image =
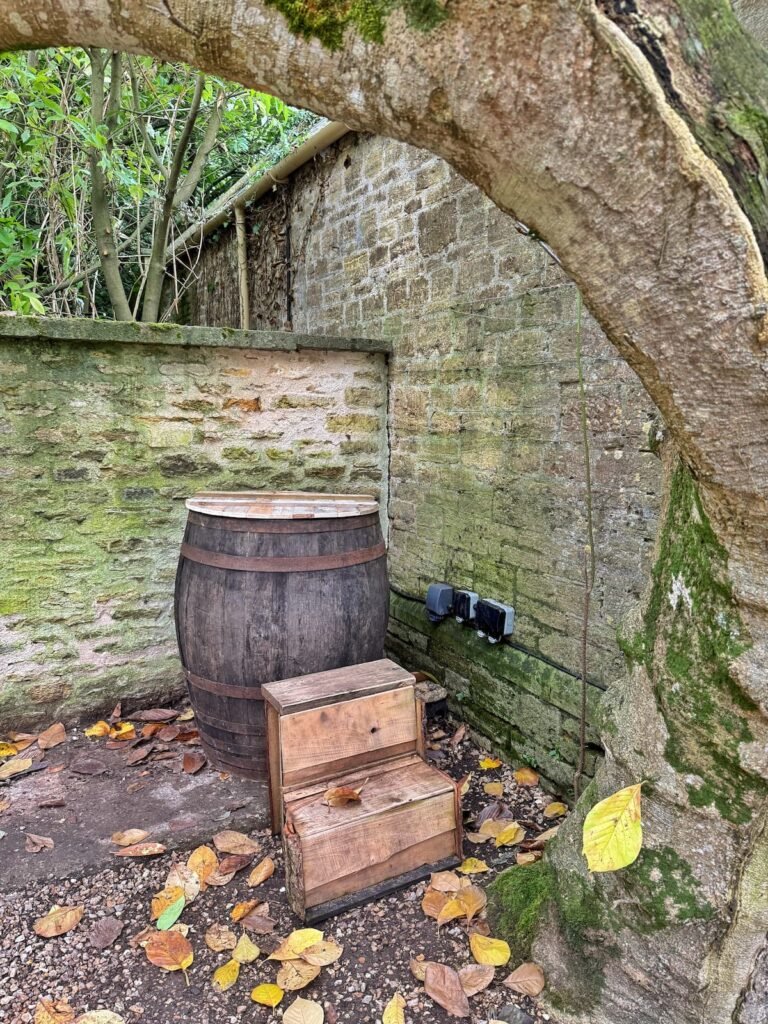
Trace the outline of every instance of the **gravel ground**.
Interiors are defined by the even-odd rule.
[[[297,994],[323,1003],[328,1024],[373,1024],[380,1021],[384,1006],[396,991],[405,998],[407,1023],[442,1024],[455,1020],[427,996],[409,969],[409,960],[419,955],[458,968],[473,962],[465,926],[453,922],[440,928],[420,909],[426,881],[317,926],[344,947],[343,956],[300,993],[288,993],[276,1011],[251,1002],[250,991],[256,984],[274,982],[279,964],[263,958],[298,924],[286,903],[280,845],[266,830],[251,834],[262,846],[255,862],[267,854],[276,861],[276,873],[254,890],[245,884],[250,869],[243,870],[226,886],[206,889],[182,914],[196,955],[186,982],[181,973],[168,974],[149,963],[143,950],[129,941],[150,923],[149,906],[152,895],[161,889],[170,866],[179,853],[119,862],[93,874],[31,885],[0,895],[0,1020],[5,1024],[32,1024],[39,998],[65,1000],[78,1014],[105,1008],[120,1014],[128,1024],[215,1024],[228,1024],[244,1017],[259,1024],[276,1024]],[[430,722],[434,763],[457,779],[472,771],[464,803],[466,820],[492,801],[482,790],[486,782],[504,782],[504,797],[516,819],[530,824],[530,838],[554,823],[543,818],[543,809],[552,798],[536,786],[518,786],[512,775],[513,765],[482,772],[477,765],[483,753],[466,738],[455,749],[450,743],[456,722]],[[209,983],[214,969],[227,961],[229,954],[210,951],[202,937],[212,923],[228,924],[238,935],[243,928],[232,923],[229,913],[234,903],[258,897],[269,902],[269,915],[278,922],[273,935],[250,935],[263,952],[255,963],[243,966],[236,986],[218,994]],[[492,986],[470,999],[473,1024],[496,1018],[516,1024],[551,1020],[530,998],[514,995],[500,983],[517,964],[511,962],[498,970]],[[35,935],[31,924],[55,904],[70,905],[85,904],[85,913],[77,929],[48,941]],[[481,857],[492,870],[471,879],[483,888],[501,870],[514,862],[518,847],[495,849],[492,841],[477,846],[465,839],[465,856]],[[102,952],[90,943],[87,933],[97,919],[112,915],[125,924],[120,937]],[[141,822],[130,821],[125,827],[141,827]]]

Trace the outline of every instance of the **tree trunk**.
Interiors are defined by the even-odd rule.
[[[376,0],[363,4],[179,0],[169,3],[59,0],[54,18],[45,0],[0,0],[0,47],[86,43],[172,55],[340,120],[434,150],[482,188],[503,209],[525,222],[555,250],[611,341],[636,371],[663,415],[670,439],[664,453],[667,515],[649,594],[625,640],[631,670],[609,695],[605,719],[606,764],[547,857],[536,867],[512,868],[494,889],[499,916],[521,954],[531,944],[546,968],[550,1003],[596,1024],[763,1022],[767,972],[768,681],[764,668],[768,651],[768,376],[766,368],[768,289],[759,243],[766,244],[767,57],[736,23],[727,0],[498,0]],[[644,778],[645,847],[636,865],[617,874],[589,876],[580,853],[580,821],[595,798]]]

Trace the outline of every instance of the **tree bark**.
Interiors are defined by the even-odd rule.
[[[768,375],[766,369],[768,286],[758,242],[765,240],[766,56],[735,22],[727,0],[648,0],[648,4],[560,0],[374,1],[365,5],[185,0],[163,3],[60,0],[53,13],[45,0],[0,0],[0,47],[88,43],[174,56],[348,123],[429,148],[449,161],[504,209],[529,225],[554,249],[613,344],[636,371],[663,415],[671,441],[664,452],[667,516],[649,593],[625,639],[631,673],[612,690],[605,717],[606,763],[541,866],[511,870],[495,888],[500,917],[520,951],[532,944],[549,977],[548,999],[565,1014],[604,1024],[757,1024],[767,980],[768,792],[768,595]],[[644,777],[645,849],[633,867],[615,875],[588,875],[580,851],[579,824],[592,800]]]

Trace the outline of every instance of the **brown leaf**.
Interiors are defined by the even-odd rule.
[[[122,716],[122,703],[118,702],[113,709],[110,715],[108,720],[110,724],[113,724],[119,720]]]
[[[253,862],[254,854],[232,854],[221,859],[218,869],[220,874],[225,875],[238,872]]]
[[[320,973],[321,967],[302,960],[290,960],[282,963],[277,975],[276,984],[285,991],[297,991],[309,985]]]
[[[23,751],[36,742],[38,737],[37,734],[15,732],[11,732],[8,737],[17,748],[19,752]]]
[[[559,825],[546,830],[536,837],[521,844],[521,848],[528,851],[534,850],[542,850],[548,841],[554,837],[558,833]]]
[[[76,773],[88,775],[97,775],[105,773],[108,769],[108,766],[97,758],[86,755],[81,755],[73,760],[70,764],[70,769]]]
[[[218,851],[228,854],[253,857],[261,849],[260,844],[243,833],[230,830],[224,830],[213,837],[213,843]]]
[[[461,886],[461,881],[455,871],[443,871],[434,873],[430,876],[430,888],[443,893],[456,892]]]
[[[180,731],[176,737],[177,742],[187,744],[197,744],[200,739],[200,734],[198,729],[190,729],[185,731]]]
[[[34,1024],[71,1024],[75,1015],[75,1010],[67,1003],[63,1000],[40,999],[35,1009],[34,1016]]]
[[[186,970],[191,964],[193,960],[193,950],[190,942],[179,932],[171,930],[165,931],[155,931],[144,947],[148,959],[155,965],[167,971]]]
[[[206,886],[222,887],[231,882],[235,875],[235,872],[224,873],[217,870],[211,872],[206,881]]]
[[[302,950],[300,957],[307,962],[316,966],[327,966],[337,961],[341,956],[343,952],[343,947],[332,938],[327,940],[322,940]]]
[[[536,786],[539,781],[539,775],[532,769],[528,767],[522,767],[513,772],[513,776],[519,785],[524,786]]]
[[[207,930],[205,934],[205,943],[211,949],[217,952],[221,952],[234,950],[237,944],[237,936],[228,926],[217,923],[213,923]]]
[[[521,866],[529,865],[539,860],[542,856],[542,851],[524,851],[516,853],[516,863]]]
[[[0,768],[0,782],[13,776],[27,771],[32,767],[33,763],[32,758],[26,758],[14,757],[3,764]]]
[[[461,1017],[470,1017],[470,1009],[467,997],[462,987],[459,976],[456,971],[446,965],[435,963],[430,963],[426,970],[424,983],[426,992],[429,996],[452,1016]]]
[[[175,887],[182,891],[187,904],[193,902],[199,894],[202,888],[199,876],[186,865],[179,863],[174,863],[169,870],[165,883],[165,889]]]
[[[437,920],[442,910],[450,898],[443,892],[428,887],[421,904],[422,911],[428,916]]]
[[[70,931],[78,925],[84,913],[84,904],[73,907],[63,907],[55,906],[45,915],[33,922],[33,929],[37,935],[46,938],[58,937]]]
[[[97,949],[102,950],[113,944],[120,935],[124,927],[124,922],[113,916],[109,916],[100,919],[95,922],[88,931],[87,936],[91,944]]]
[[[491,966],[485,966],[477,964],[471,964],[461,968],[458,972],[459,980],[466,995],[470,997],[475,995],[489,986],[494,979],[495,973],[495,968]]]
[[[247,885],[251,887],[255,887],[273,875],[275,870],[275,864],[271,857],[265,857],[253,868],[248,877],[247,881]]]
[[[30,833],[26,833],[25,852],[38,853],[44,850],[54,848],[54,840],[50,838]]]
[[[481,810],[476,817],[475,824],[477,829],[482,832],[482,825],[489,821],[496,821],[512,815],[507,804],[501,800],[496,799]]]
[[[149,832],[141,829],[130,829],[113,833],[111,837],[111,842],[122,847],[132,846],[145,840],[150,834]]]
[[[137,857],[154,856],[162,854],[166,852],[166,847],[162,844],[155,842],[141,842],[113,852],[114,856],[129,857]]]
[[[233,921],[237,922],[241,920],[254,910],[260,902],[259,899],[236,903],[230,912],[230,916]]]
[[[418,957],[410,960],[409,964],[411,972],[417,980],[423,983],[425,979],[427,967],[434,962],[423,959],[419,959]]]
[[[454,748],[458,746],[463,740],[466,734],[466,725],[462,724],[457,728],[450,741],[450,745]]]
[[[240,925],[257,934],[268,934],[274,932],[276,925],[276,921],[268,916],[268,914],[263,914],[257,913],[258,908],[241,920]]]
[[[539,996],[545,985],[545,980],[542,968],[537,964],[529,962],[521,965],[509,974],[503,981],[504,986],[518,993],[534,997]]]
[[[166,725],[161,728],[157,735],[158,739],[164,742],[170,742],[176,739],[180,732],[180,727],[177,725]]]
[[[38,739],[38,746],[40,750],[46,750],[51,749],[66,741],[66,731],[63,723],[58,722],[53,725],[39,734]]]
[[[12,802],[9,796],[4,798],[0,798],[0,813],[4,812],[10,808]]]
[[[183,772],[187,774],[194,775],[205,766],[207,759],[204,754],[196,752],[185,752],[183,756],[182,767]]]
[[[131,751],[126,758],[125,761],[126,766],[132,766],[145,760],[154,749],[154,744],[148,743]]]
[[[153,708],[133,713],[127,716],[132,721],[151,723],[162,723],[172,721],[178,717],[179,712],[171,709],[156,708]]]
[[[352,803],[361,801],[361,793],[368,780],[367,780],[357,788],[347,786],[331,787],[325,791],[322,802],[329,807],[340,807]]]
[[[162,724],[156,723],[148,723],[143,726],[141,730],[141,736],[144,738],[150,738],[159,732],[163,728]]]

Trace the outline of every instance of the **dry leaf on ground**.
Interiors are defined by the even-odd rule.
[[[417,980],[423,983],[425,979],[427,967],[434,962],[423,959],[419,959],[418,957],[409,961],[409,966],[412,973]]]
[[[524,841],[523,848],[527,850],[542,850],[547,842],[557,834],[560,826],[557,825],[541,833],[533,839]]]
[[[37,734],[17,732],[13,732],[9,734],[9,739],[19,752],[26,750],[31,745],[37,741]]]
[[[496,769],[501,766],[502,763],[500,759],[485,756],[479,759],[479,768],[484,771]]]
[[[444,892],[432,888],[428,888],[422,900],[421,906],[422,910],[427,916],[438,919],[441,912],[449,900],[449,896]]]
[[[15,757],[5,762],[0,768],[0,781],[7,780],[15,775],[26,771],[32,767],[33,762],[31,758],[23,758]]]
[[[38,746],[40,750],[46,750],[51,749],[66,741],[66,731],[63,723],[58,722],[42,732],[38,736]]]
[[[130,829],[113,833],[111,837],[111,842],[122,847],[130,846],[139,843],[148,838],[150,832],[140,829]]]
[[[465,859],[460,866],[456,869],[459,873],[467,875],[469,874],[482,873],[486,872],[490,869],[485,862],[474,857],[470,857]]]
[[[34,922],[33,929],[37,935],[46,938],[58,937],[70,931],[78,925],[84,913],[84,904],[72,907],[65,907],[54,906],[48,913]]]
[[[165,908],[158,918],[156,924],[157,929],[161,931],[165,931],[171,928],[176,922],[183,911],[186,904],[185,897],[182,890],[181,895],[172,903]]]
[[[191,964],[194,958],[192,945],[184,935],[177,931],[155,931],[144,946],[146,955],[150,962],[166,971],[186,970]]]
[[[204,767],[207,760],[205,755],[201,753],[188,751],[184,753],[182,763],[182,769],[184,773],[194,775]]]
[[[124,923],[114,916],[110,916],[101,918],[95,922],[88,931],[87,937],[91,944],[97,949],[102,950],[107,948],[113,944],[123,931]]]
[[[213,844],[219,852],[242,856],[252,856],[260,851],[260,844],[243,833],[230,830],[224,830],[213,837]]]
[[[153,708],[137,712],[128,716],[132,721],[136,721],[150,723],[163,723],[179,718],[179,713],[173,709]]]
[[[90,1011],[77,1018],[74,1024],[125,1024],[124,1018],[112,1011],[106,1010],[98,1010],[94,1011]]]
[[[396,993],[389,1001],[384,1010],[382,1017],[382,1024],[405,1024],[405,1018],[404,1013],[406,1005],[406,1001],[400,993]]]
[[[471,964],[461,968],[458,972],[459,980],[466,995],[469,997],[473,996],[488,987],[494,979],[495,973],[495,968],[489,965]]]
[[[248,964],[254,962],[260,954],[260,950],[258,946],[254,944],[248,935],[242,934],[238,939],[232,953],[232,958],[241,964]]]
[[[233,950],[236,948],[238,940],[236,935],[228,926],[217,923],[213,923],[207,930],[205,934],[205,942],[208,947],[214,951],[219,952]]]
[[[251,887],[257,886],[274,874],[275,868],[275,864],[271,857],[265,857],[253,868],[248,877],[247,881],[247,885]]]
[[[5,798],[0,798],[0,813],[4,812],[10,808],[12,802],[9,796]]]
[[[521,965],[512,972],[504,979],[503,984],[517,993],[534,997],[539,996],[545,985],[545,978],[542,968],[537,964],[529,962]]]
[[[283,1024],[323,1024],[324,1020],[324,1011],[322,1006],[317,1002],[299,997],[285,1010],[283,1017]]]
[[[568,810],[567,806],[563,802],[556,801],[548,804],[544,809],[543,815],[547,818],[555,818],[567,814]]]
[[[19,747],[15,744],[4,742],[0,742],[0,758],[6,758],[14,756],[19,753]]]
[[[255,1002],[273,1008],[279,1004],[284,995],[284,991],[275,984],[260,984],[251,991],[251,999]]]
[[[325,791],[322,802],[330,807],[340,807],[352,803],[361,801],[361,793],[367,781],[357,788],[347,786],[333,787]]]
[[[277,985],[285,991],[296,991],[302,989],[311,983],[320,974],[321,968],[300,959],[286,961],[282,963],[276,978]]]
[[[69,766],[71,771],[81,774],[93,776],[103,774],[108,771],[108,765],[96,757],[91,757],[87,755],[81,755],[71,761]]]
[[[521,866],[529,865],[541,859],[542,855],[542,851],[521,851],[516,854],[516,863]]]
[[[257,934],[271,934],[275,929],[277,922],[268,916],[268,913],[259,913],[259,907],[241,920],[240,925]]]
[[[495,847],[501,847],[514,845],[523,841],[525,837],[525,829],[516,822],[512,821],[505,824],[503,829],[495,835]]]
[[[91,738],[98,738],[108,736],[110,732],[110,724],[102,720],[101,720],[84,730],[84,736]]]
[[[217,870],[219,863],[218,858],[212,849],[206,846],[200,846],[195,849],[188,858],[186,866],[198,876],[201,884],[201,890],[205,889],[207,884],[207,880],[211,873]]]
[[[232,958],[226,963],[218,967],[214,972],[212,978],[212,985],[215,990],[222,993],[233,987],[236,983],[238,979],[240,971],[240,963]]]
[[[184,864],[174,863],[170,869],[165,882],[165,889],[177,888],[182,890],[188,904],[194,901],[198,895],[201,889],[201,885],[200,880],[197,874]]]
[[[454,748],[458,746],[463,740],[466,734],[466,725],[462,724],[456,730],[450,740],[450,745]]]
[[[110,739],[124,741],[130,740],[136,738],[135,727],[129,722],[119,722],[110,728],[109,733]]]
[[[301,959],[311,964],[318,966],[327,966],[337,961],[343,953],[343,947],[332,938],[320,941],[302,950],[301,955]]]
[[[524,766],[514,771],[513,776],[518,784],[522,786],[534,786],[538,784],[539,780],[539,775],[532,769],[526,766]]]
[[[35,1009],[34,1016],[34,1024],[69,1024],[74,1020],[75,1012],[73,1008],[63,1000],[40,999]]]
[[[485,793],[488,795],[498,799],[502,797],[504,793],[504,786],[502,782],[493,782],[489,783],[485,783],[483,787]]]
[[[489,937],[473,932],[470,936],[470,948],[477,963],[490,966],[504,966],[508,961],[511,955],[509,945],[503,940]]]
[[[451,1015],[458,1017],[470,1017],[470,1009],[467,997],[463,989],[457,972],[446,965],[434,963],[430,963],[426,971],[424,984],[427,995]]]
[[[31,833],[27,833],[25,843],[25,852],[38,853],[44,850],[53,849],[55,844],[53,839],[48,837],[38,835]]]
[[[281,942],[268,959],[283,960],[298,960],[303,951],[323,940],[323,932],[313,928],[305,928],[292,931],[288,937]]]
[[[461,886],[461,881],[458,876],[454,871],[444,871],[433,873],[430,877],[430,881],[429,888],[443,893],[456,892]]]
[[[166,847],[162,844],[155,842],[139,842],[139,843],[125,847],[117,851],[113,851],[113,855],[123,857],[141,857],[156,856],[166,852]]]
[[[249,901],[236,903],[230,913],[231,919],[236,923],[253,911],[261,901],[257,900],[253,900]]]
[[[152,897],[150,912],[150,919],[153,921],[157,920],[168,908],[177,902],[180,898],[185,899],[184,887],[176,885],[167,886]]]

